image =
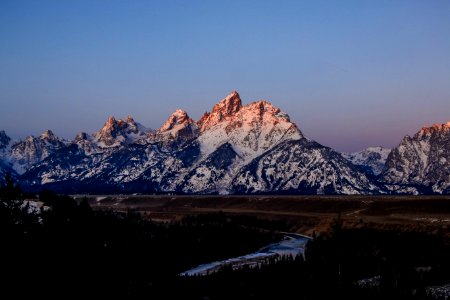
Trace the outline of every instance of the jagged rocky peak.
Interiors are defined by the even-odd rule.
[[[188,126],[193,123],[193,121],[184,110],[180,109],[177,109],[167,120],[163,125],[158,131],[158,133],[161,133],[169,131],[176,129],[180,127],[184,127]]]
[[[105,127],[113,127],[117,122],[114,116],[110,116],[104,126]]]
[[[127,115],[125,121],[119,119],[119,123],[120,121],[122,125],[120,126],[124,126],[127,130],[130,133],[139,134],[142,128],[142,133],[145,133],[143,132],[147,130],[143,128],[143,126],[136,122],[135,122],[134,118],[130,115]]]
[[[244,107],[253,115],[259,116],[261,120],[265,115],[268,115],[273,117],[274,121],[279,121],[290,122],[290,120],[289,115],[283,112],[278,108],[273,105],[273,104],[266,100],[261,100],[250,103]]]
[[[61,139],[54,134],[51,130],[46,130],[40,135],[40,139],[52,144],[56,144],[61,142]]]
[[[224,120],[235,115],[235,114],[241,110],[242,106],[242,102],[240,97],[237,91],[233,91],[226,97],[219,102],[220,103],[215,104],[211,112],[212,113],[205,113],[199,123],[200,123],[201,127],[200,131],[204,131]]]
[[[83,141],[85,140],[89,140],[90,136],[85,132],[79,132],[75,137],[75,142]]]
[[[127,115],[125,122],[129,125],[132,126],[136,126],[137,128],[137,124],[134,119],[131,115]]]
[[[185,110],[177,109],[157,131],[155,137],[157,141],[162,142],[163,147],[168,148],[178,147],[186,142],[191,140],[197,137],[197,128],[196,124],[188,115]]]
[[[120,119],[116,120],[114,116],[110,116],[101,130],[93,134],[96,142],[102,147],[109,147],[118,146],[128,142],[132,142],[136,140],[140,137],[145,136],[146,128],[140,124],[134,121],[134,120],[131,116],[127,116],[126,120]]]
[[[251,118],[257,117],[262,121],[265,117],[269,121],[268,119],[274,123],[282,122],[286,122],[290,123],[290,119],[289,116],[278,108],[274,106],[267,100],[261,100],[253,102],[244,106],[242,105],[242,101],[237,91],[232,92],[213,107],[211,113],[205,112],[201,119],[196,122],[201,132],[203,132],[224,121],[250,117]]]
[[[79,148],[83,150],[85,154],[91,154],[97,152],[97,150],[99,150],[96,146],[92,141],[92,137],[88,134],[84,132],[79,132],[76,136],[74,140],[74,143],[78,145]]]
[[[136,123],[133,118],[129,115],[128,115],[125,122],[124,120],[119,118],[119,119],[116,120],[114,116],[110,116],[107,121],[104,125],[103,129],[108,130],[119,127],[126,127],[129,125],[131,125],[136,124]]]
[[[2,130],[0,132],[0,149],[6,148],[9,143],[10,143],[11,139],[5,132],[6,131]]]
[[[125,137],[123,136],[123,132],[124,122],[119,123],[114,116],[110,116],[107,121],[104,125],[101,130],[94,134],[97,143],[101,146],[117,146],[125,142]]]
[[[246,127],[250,126],[255,127],[255,126],[263,131],[270,132],[273,130],[278,130],[281,132],[285,131],[287,133],[294,133],[300,137],[304,137],[303,135],[295,123],[291,122],[289,115],[282,111],[267,100],[259,100],[244,106],[238,114],[242,115],[243,124],[247,124]]]
[[[212,114],[217,113],[219,113],[224,117],[232,115],[238,112],[242,107],[242,102],[240,96],[237,91],[232,91],[228,96],[223,99],[213,107]]]
[[[56,139],[56,137],[54,133],[50,130],[46,130],[39,136],[43,139],[50,139],[48,140]]]
[[[129,115],[126,118],[126,122],[128,125],[128,127],[129,131],[140,136],[143,136],[152,131],[151,129],[146,127],[140,123],[135,121],[134,118]]]
[[[198,128],[201,128],[202,126],[208,118],[210,114],[209,112],[204,112],[204,113],[200,119],[196,121],[195,120],[195,124],[196,124]]]
[[[34,164],[40,162],[51,154],[65,146],[67,142],[58,137],[50,130],[45,130],[39,137],[29,136],[25,138],[25,140],[14,143],[11,147],[9,155],[9,160],[13,163],[15,171],[20,174],[31,167]]]
[[[104,134],[108,134],[108,133],[113,137],[115,137],[119,128],[119,123],[115,118],[114,116],[110,116],[107,121],[102,128],[99,133],[103,135]]]
[[[413,138],[420,138],[418,139],[428,138],[431,136],[439,134],[448,134],[450,131],[450,122],[446,122],[448,123],[440,124],[435,124],[431,126],[423,126],[420,131],[415,134]]]
[[[431,189],[432,192],[439,193],[446,193],[450,192],[450,178],[449,174],[450,166],[450,121],[448,123],[422,127],[413,137],[405,136],[397,147],[393,149],[387,159],[385,169],[382,174],[383,181],[395,184],[411,184],[424,186]]]
[[[203,115],[205,120],[201,125],[199,141],[204,154],[210,153],[225,142],[229,142],[242,158],[247,161],[268,150],[283,140],[290,139],[299,139],[305,137],[294,123],[290,122],[288,115],[284,113],[269,102],[264,100],[257,101],[243,106],[239,96],[235,91],[219,103],[215,105],[213,111],[208,115]]]

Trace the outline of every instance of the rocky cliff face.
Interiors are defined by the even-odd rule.
[[[415,185],[424,188],[430,188],[429,192],[442,193],[449,193],[450,183],[450,122],[443,124],[438,124],[428,127],[424,127],[412,137],[405,136],[398,147],[394,148],[387,158],[385,169],[381,175],[382,181],[396,185]]]
[[[202,153],[206,155],[213,152],[221,145],[228,142],[238,154],[244,159],[248,161],[268,150],[280,142],[287,139],[298,139],[303,138],[303,135],[296,125],[290,121],[289,116],[265,100],[258,101],[242,106],[238,92],[233,92],[214,106],[212,111],[201,125],[201,133],[198,139],[202,149]]]
[[[263,193],[267,191],[274,191],[288,193],[321,194],[365,194],[380,193],[379,188],[367,178],[365,174],[357,169],[337,152],[307,139],[286,140],[270,151],[263,154],[244,167],[233,181],[233,189],[240,193]]]
[[[215,104],[211,112],[204,115],[197,123],[200,128],[200,132],[203,132],[223,121],[232,118],[242,107],[242,103],[239,94],[235,91],[231,92],[226,98],[222,99],[219,103]]]
[[[197,126],[184,110],[178,109],[170,116],[160,129],[157,130],[155,134],[151,135],[151,140],[156,142],[160,142],[163,148],[172,149],[179,147],[189,141],[195,139],[198,135],[198,131]]]
[[[121,119],[116,120],[112,115],[104,125],[101,130],[93,134],[93,140],[96,145],[103,148],[112,147],[117,147],[129,143],[133,142],[140,138],[144,137],[146,134],[146,129],[141,125],[136,123],[132,117],[128,116],[125,121]]]
[[[8,159],[12,164],[16,172],[22,173],[52,154],[59,149],[65,146],[67,142],[55,135],[51,130],[47,130],[40,135],[39,137],[29,136],[24,140],[13,143],[8,154]]]

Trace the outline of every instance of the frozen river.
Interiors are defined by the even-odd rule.
[[[306,244],[311,238],[303,235],[291,233],[284,233],[284,237],[280,242],[271,244],[260,249],[256,252],[242,256],[200,265],[184,272],[180,274],[182,276],[207,275],[218,271],[222,266],[230,266],[235,269],[245,266],[255,267],[263,263],[266,258],[285,256],[290,255],[295,258],[296,256],[300,255],[304,256],[304,252]]]

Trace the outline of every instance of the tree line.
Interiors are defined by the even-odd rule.
[[[450,282],[450,247],[446,231],[431,233],[390,229],[375,229],[365,225],[355,229],[346,229],[338,217],[328,231],[319,234],[307,245],[305,257],[277,257],[256,268],[245,267],[238,270],[225,267],[217,273],[207,276],[180,277],[179,273],[201,264],[247,254],[281,238],[277,231],[287,231],[290,225],[280,221],[267,221],[259,218],[218,213],[184,217],[180,222],[157,223],[142,218],[140,214],[132,212],[123,213],[92,209],[86,198],[79,201],[67,196],[43,190],[37,198],[41,206],[37,208],[26,202],[33,195],[25,195],[9,176],[0,184],[0,247],[1,269],[0,294],[13,295],[17,298],[29,296],[58,297],[111,297],[163,299],[431,299],[426,287]]]

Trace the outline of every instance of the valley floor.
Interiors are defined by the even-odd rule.
[[[227,195],[222,196],[200,195],[179,196],[169,195],[73,195],[77,200],[87,197],[93,209],[110,209],[118,211],[134,210],[155,221],[165,221],[178,220],[187,215],[195,215],[220,211],[228,214],[247,215],[256,216],[260,218],[286,221],[292,226],[291,231],[308,235],[319,233],[329,228],[332,221],[339,216],[343,221],[345,227],[355,227],[370,225],[376,227],[396,227],[427,232],[442,231],[450,238],[450,196],[306,196],[276,196],[272,195],[248,196]]]

